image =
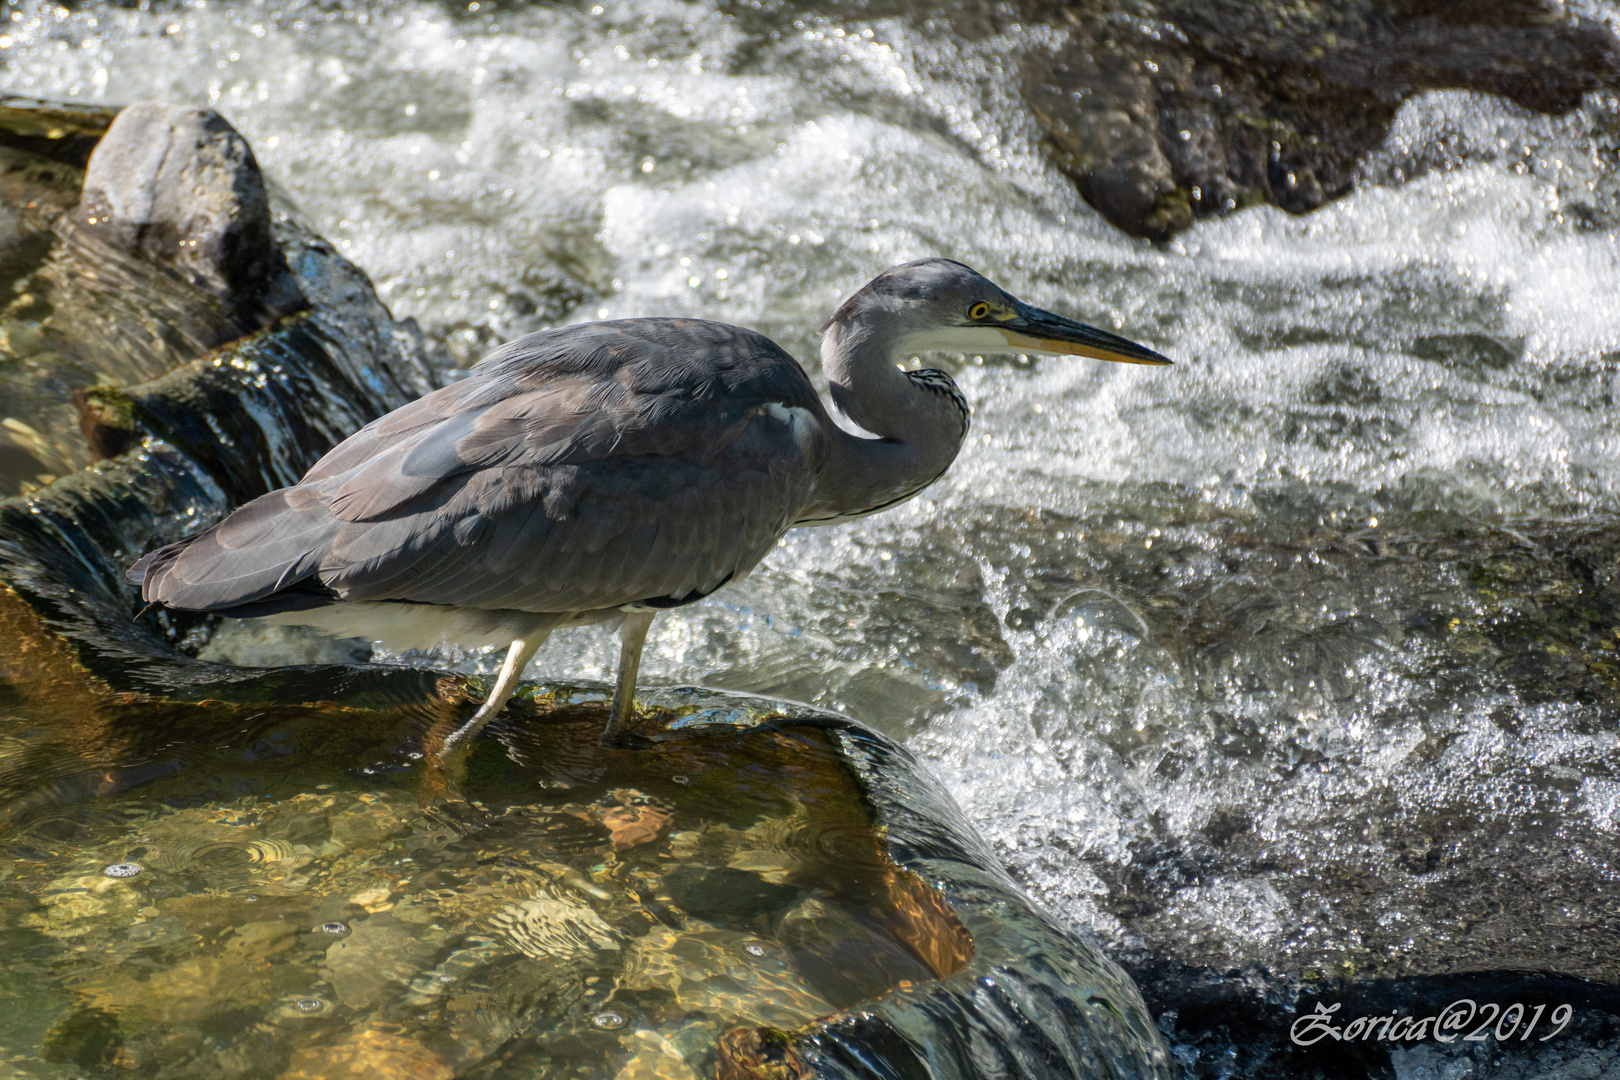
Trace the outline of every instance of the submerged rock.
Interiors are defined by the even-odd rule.
[[[82,171],[92,152],[120,110],[112,106],[43,100],[19,95],[0,94],[0,146],[22,150],[45,159],[64,163]]]
[[[1024,95],[1047,133],[1054,161],[1073,177],[1086,200],[1127,233],[1163,240],[1200,218],[1262,202],[1302,214],[1350,190],[1363,157],[1383,142],[1400,104],[1417,92],[1432,89],[1467,89],[1502,95],[1528,109],[1557,114],[1578,107],[1583,93],[1620,86],[1620,46],[1609,27],[1539,0],[1481,4],[1460,0],[1358,0],[1334,4],[1229,3],[1218,0],[1115,0],[1107,3],[1028,0],[1025,18],[1065,28],[1068,40],[1053,50],[1036,50],[1026,58]]]
[[[456,686],[407,669],[354,668],[267,675],[212,688],[236,699],[189,702],[116,692],[74,668],[62,644],[16,602],[0,600],[40,682],[9,665],[1,849],[0,910],[32,960],[11,988],[23,996],[71,986],[23,1032],[63,1059],[89,1066],[113,1060],[168,1076],[318,1076],[321,1053],[336,1053],[353,1075],[872,1076],[982,1077],[987,1069],[1022,1077],[1170,1077],[1169,1059],[1130,979],[1094,949],[1032,906],[905,749],[839,716],[754,698],[680,689],[658,692],[639,724],[653,752],[604,751],[596,741],[608,704],[605,693],[562,686],[538,686],[478,740],[459,782],[438,770],[434,753],[466,709]],[[627,845],[614,816],[630,805],[656,807],[668,825]],[[138,860],[140,875],[111,879],[105,866]]]

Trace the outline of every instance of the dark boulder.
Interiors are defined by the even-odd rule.
[[[1025,60],[1025,97],[1047,133],[1054,161],[1075,180],[1083,196],[1108,219],[1129,233],[1162,241],[1200,218],[1263,202],[1301,214],[1351,190],[1359,161],[1382,142],[1400,105],[1417,92],[1459,88],[1501,95],[1528,109],[1555,114],[1575,109],[1586,92],[1620,85],[1620,45],[1606,27],[1535,0],[1480,4],[1462,0],[1354,0],[1332,4],[1243,3],[1232,0],[1029,1],[1027,19],[1066,26],[1069,39],[1057,49],[1032,52]]]

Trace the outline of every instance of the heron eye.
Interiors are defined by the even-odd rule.
[[[981,320],[987,317],[990,312],[990,304],[981,301],[971,306],[968,311],[969,317],[974,320]]]

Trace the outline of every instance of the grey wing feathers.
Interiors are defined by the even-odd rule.
[[[330,452],[298,484],[250,502],[208,533],[147,555],[129,574],[147,599],[198,610],[350,600],[395,600],[540,612],[582,612],[639,602],[674,603],[695,598],[752,569],[793,521],[809,496],[823,451],[818,432],[771,406],[776,403],[820,417],[821,406],[798,364],[758,334],[716,324],[677,320],[630,320],[534,334],[496,351],[467,378],[375,421]]]
[[[127,576],[129,582],[142,585],[142,598],[189,610],[221,610],[254,601],[311,577],[339,524],[307,491],[294,487],[271,492],[241,507],[218,526],[198,536],[156,550],[137,562]]]

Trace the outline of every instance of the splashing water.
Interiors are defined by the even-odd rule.
[[[1026,883],[1063,914],[1128,948],[1161,944],[1223,966],[1244,957],[1308,971],[1535,961],[1508,931],[1483,935],[1465,897],[1481,873],[1517,874],[1555,906],[1600,879],[1614,819],[1613,618],[1582,600],[1594,586],[1566,550],[1611,552],[1587,536],[1620,510],[1620,270],[1612,173],[1620,100],[1595,96],[1571,116],[1551,120],[1466,92],[1431,93],[1410,101],[1354,194],[1303,219],[1262,207],[1205,223],[1158,250],[1106,225],[1044,158],[1016,90],[1018,52],[1044,44],[1039,30],[944,34],[916,18],[802,18],[704,1],[533,8],[396,3],[371,10],[198,0],[163,10],[13,6],[2,75],[10,92],[112,101],[160,98],[212,104],[249,136],[266,170],[322,231],[371,274],[397,315],[419,318],[446,365],[466,365],[491,344],[561,321],[640,315],[700,315],[760,328],[815,369],[815,329],[843,296],[886,266],[927,254],[962,258],[1026,300],[1132,335],[1179,361],[1162,372],[1042,357],[945,357],[976,410],[958,465],[920,500],[853,526],[793,533],[750,581],[658,621],[644,667],[644,682],[692,682],[814,701],[913,740]],[[617,650],[598,630],[557,634],[531,672],[606,679]],[[1600,974],[1608,960],[1568,961]]]

